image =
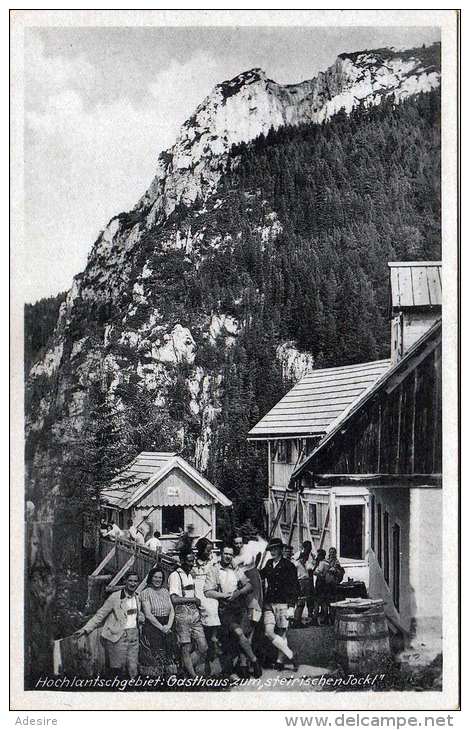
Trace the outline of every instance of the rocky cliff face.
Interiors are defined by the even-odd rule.
[[[110,394],[132,373],[154,393],[156,402],[164,403],[177,372],[184,372],[190,410],[199,425],[193,453],[197,468],[207,469],[211,443],[220,407],[221,368],[206,369],[195,362],[198,346],[228,352],[245,322],[227,312],[209,311],[203,305],[189,323],[177,286],[185,288],[192,269],[197,271],[206,256],[228,242],[224,233],[203,226],[194,230],[177,215],[182,206],[206,215],[227,203],[216,195],[232,147],[285,125],[298,125],[306,122],[321,123],[343,108],[348,113],[360,103],[376,105],[389,96],[397,100],[438,87],[441,79],[437,65],[429,60],[429,49],[401,53],[383,49],[339,57],[327,71],[296,85],[283,86],[267,78],[262,69],[253,69],[217,86],[182,127],[174,146],[160,155],[154,180],[133,210],[112,219],[93,245],[85,271],[77,276],[60,311],[57,327],[44,357],[32,367],[29,376],[28,434],[38,434],[59,415],[79,420],[89,380],[105,370]],[[298,354],[290,343],[281,344],[277,351],[286,379],[296,379],[314,364],[310,354]],[[258,231],[262,242],[277,236],[283,227],[276,211],[266,211]],[[159,278],[163,265],[167,282],[173,275],[175,296],[173,300],[167,294],[159,299]],[[32,453],[32,472],[46,458],[47,444]],[[186,278],[177,270],[169,272],[172,255],[177,253]],[[183,447],[185,433],[179,433]]]
[[[348,113],[361,102],[368,104],[380,104],[384,97],[391,96],[397,101],[420,92],[425,92],[440,85],[440,75],[438,69],[422,60],[419,55],[394,53],[387,48],[382,51],[343,55],[325,72],[312,79],[298,84],[283,86],[269,79],[262,69],[254,68],[218,85],[196,110],[193,116],[184,123],[175,145],[159,157],[155,178],[135,209],[144,213],[149,224],[163,220],[181,202],[190,205],[216,187],[223,168],[222,162],[232,145],[250,141],[261,134],[267,134],[271,127],[276,129],[283,125],[296,125],[307,122],[321,123],[343,108]]]

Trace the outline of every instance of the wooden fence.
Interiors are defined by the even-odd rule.
[[[88,579],[88,593],[86,607],[87,613],[93,613],[103,602],[110,591],[115,590],[120,586],[127,572],[131,569],[138,574],[140,581],[138,591],[142,590],[145,585],[147,576],[151,568],[157,564],[162,568],[166,582],[170,572],[176,567],[177,563],[172,557],[166,554],[158,554],[144,546],[138,545],[127,540],[119,539],[112,541],[107,538],[100,538],[99,551],[99,564]]]

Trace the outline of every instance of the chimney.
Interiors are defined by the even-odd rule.
[[[441,317],[442,297],[441,270],[441,262],[422,262],[389,262],[390,276],[391,316],[391,357],[392,365],[397,363],[410,347]]]

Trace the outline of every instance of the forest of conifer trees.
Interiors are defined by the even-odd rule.
[[[265,496],[266,460],[263,448],[246,442],[247,432],[292,385],[284,381],[276,355],[276,346],[288,340],[313,355],[316,368],[380,359],[389,355],[388,260],[440,259],[440,93],[435,91],[413,97],[397,105],[388,99],[372,109],[360,106],[349,116],[341,112],[325,124],[283,128],[233,148],[215,196],[188,209],[181,204],[165,223],[146,232],[133,258],[136,272],[148,261],[154,277],[148,281],[151,299],[135,311],[132,321],[136,329],[154,307],[171,327],[177,321],[192,331],[196,344],[196,365],[222,377],[222,402],[209,457],[208,476],[234,502],[236,522],[261,519],[261,500]],[[202,426],[190,411],[183,370],[167,393],[166,409],[169,445],[177,428],[185,427],[184,458],[194,459],[194,444]],[[200,323],[214,312],[231,314],[242,324],[234,345],[226,349],[209,344]],[[119,327],[129,302],[124,300],[102,304],[105,317],[82,310],[71,328],[101,331],[107,322]],[[182,250],[164,250],[162,242],[174,228],[201,234],[198,246],[189,256]],[[38,303],[27,311],[26,339],[36,341],[37,316],[41,321],[41,336],[31,350],[34,354],[45,339],[43,330],[51,331],[53,316],[42,316]],[[136,368],[131,353],[126,353],[128,369]],[[215,236],[219,244],[210,245]]]

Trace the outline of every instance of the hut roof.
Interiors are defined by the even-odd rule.
[[[401,379],[403,375],[417,366],[426,352],[433,348],[440,341],[442,334],[442,320],[439,319],[417,340],[400,361],[390,368],[378,379],[374,385],[365,392],[356,401],[333,425],[327,435],[322,439],[318,445],[301,463],[292,473],[291,481],[299,478],[304,471],[309,471],[315,468],[319,456],[331,444],[338,433],[344,434],[346,430],[352,427],[354,416],[359,413],[372,398],[390,387],[390,383],[397,379]]]
[[[166,476],[174,469],[179,468],[203,490],[207,493],[210,501],[214,501],[224,506],[230,507],[233,503],[199,472],[181,457],[171,452],[141,452],[122,473],[115,477],[112,486],[102,491],[102,500],[105,504],[122,509],[127,509],[138,502]]]
[[[442,305],[441,261],[422,261],[420,262],[389,262],[390,274],[392,308],[425,307],[434,307]]]
[[[323,436],[342,414],[376,382],[390,367],[390,359],[332,368],[314,370],[303,377],[249,432],[248,440],[264,440],[291,437]]]

